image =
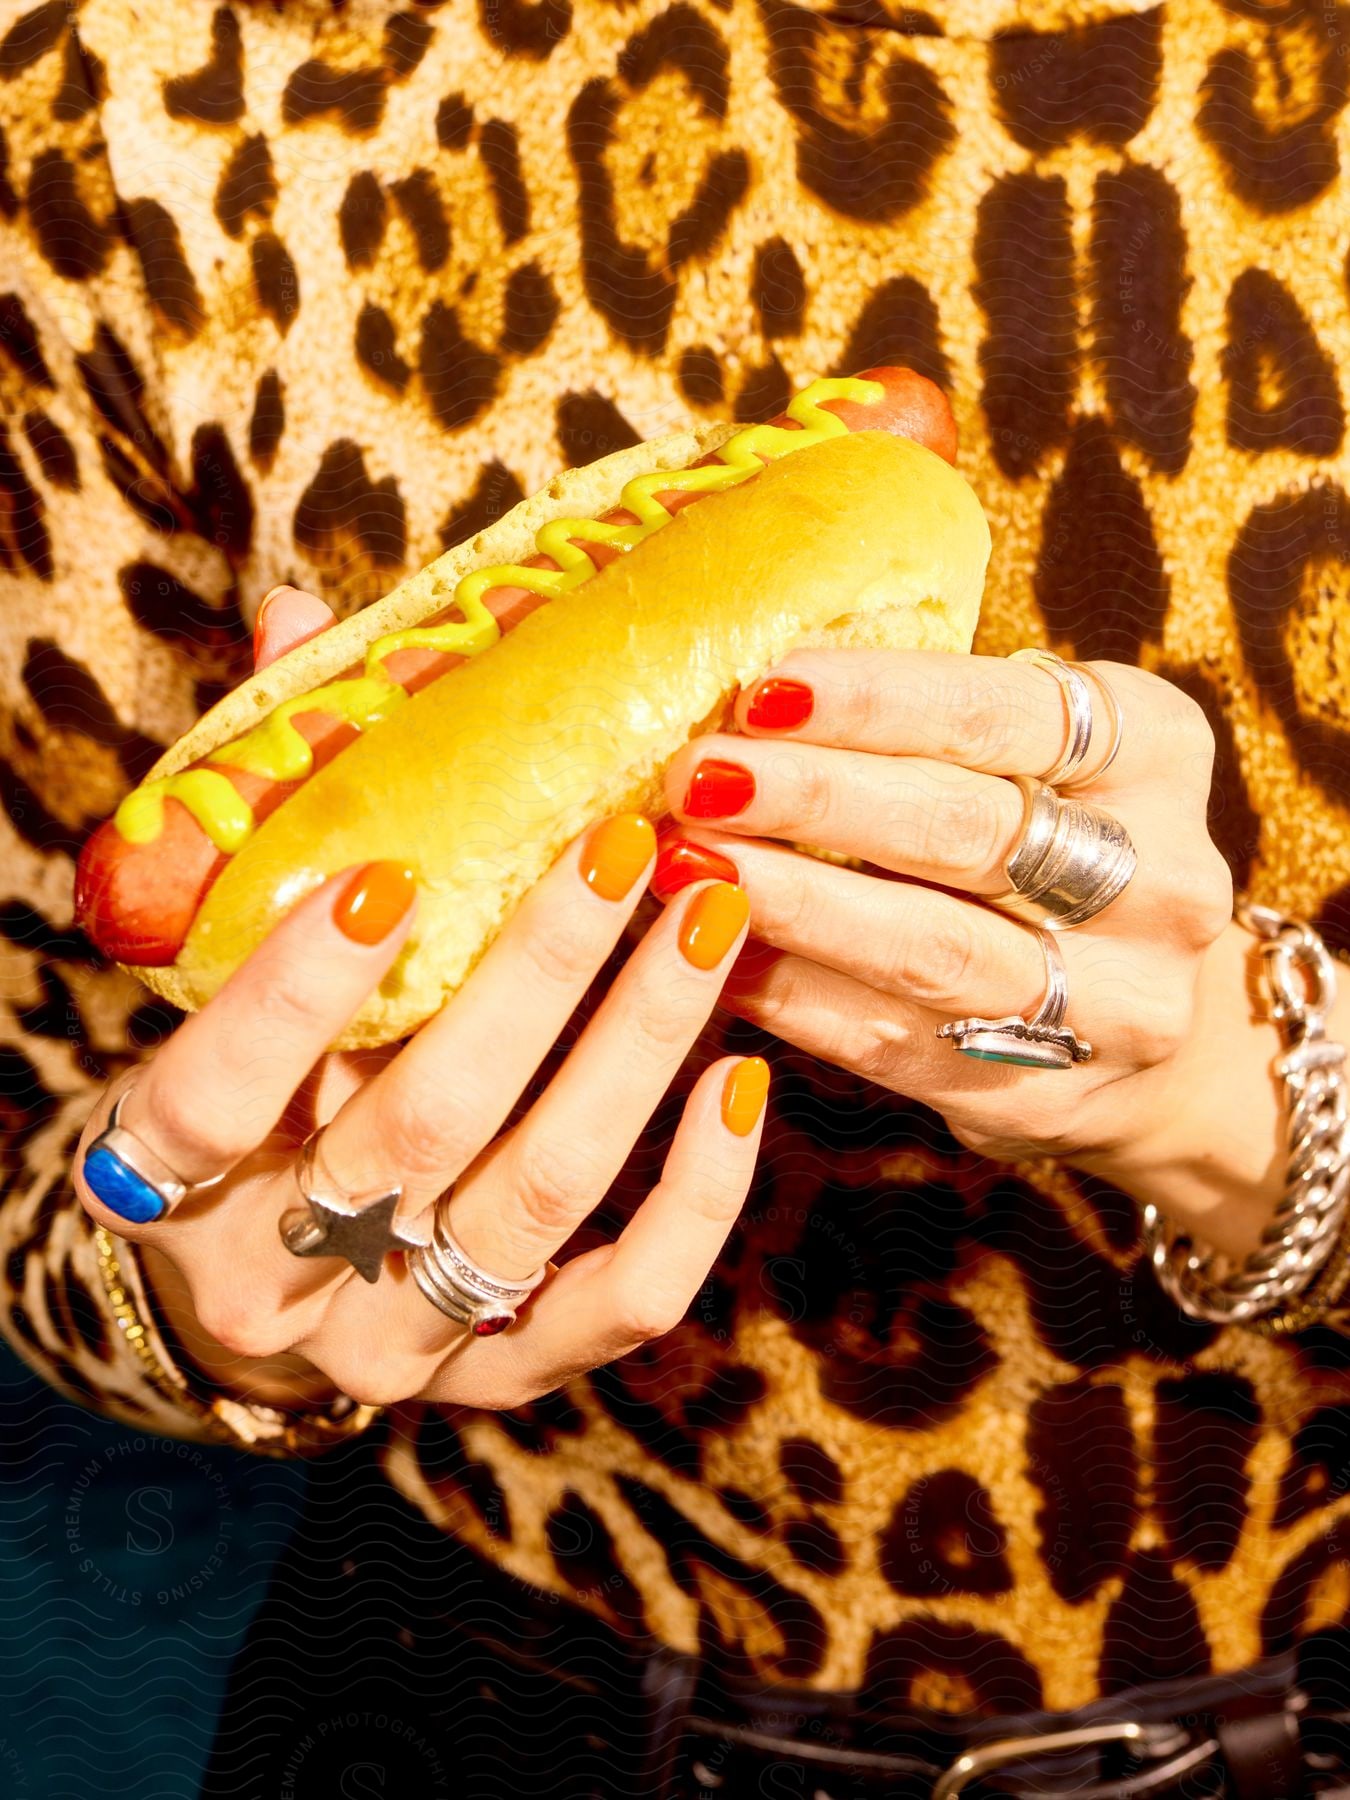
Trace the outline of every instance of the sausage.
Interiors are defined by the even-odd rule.
[[[104,955],[135,966],[165,966],[175,961],[207,892],[229,860],[230,851],[219,848],[185,804],[171,795],[163,800],[161,827],[149,841],[130,841],[113,819],[101,824],[85,843],[76,873],[76,919]],[[836,398],[822,403],[852,430],[881,429],[919,442],[949,462],[956,461],[956,426],[946,399],[934,384],[908,369],[878,368],[864,371],[860,378],[882,384],[884,397],[872,403]],[[192,766],[225,778],[257,824],[283,802],[313,770],[323,766],[359,733],[356,726],[329,713],[296,711],[289,722],[309,747],[309,767],[294,781],[223,764],[224,745]],[[399,647],[384,658],[384,672],[408,694],[414,693],[466,660],[463,655],[422,647]],[[528,589],[505,585],[487,590],[480,599],[504,634],[547,600]],[[613,545],[572,539],[598,569],[622,552]],[[700,490],[659,492],[658,502],[672,515],[703,497]],[[634,513],[614,507],[599,522],[614,525],[637,524]],[[536,555],[525,566],[557,571],[559,564],[547,555]],[[453,605],[423,624],[440,624],[456,612]],[[770,423],[791,430],[797,423],[784,413]],[[695,467],[719,461],[718,451],[701,458]],[[334,679],[353,679],[362,673],[359,666]]]

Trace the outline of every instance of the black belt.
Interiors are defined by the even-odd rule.
[[[978,1718],[873,1713],[864,1695],[752,1686],[700,1658],[624,1639],[589,1618],[573,1644],[565,1608],[531,1606],[517,1591],[510,1633],[457,1624],[512,1668],[548,1680],[558,1699],[611,1690],[626,1742],[642,1740],[641,1778],[626,1777],[623,1791],[634,1800],[994,1800],[1046,1800],[1068,1794],[1098,1800],[1350,1800],[1350,1631],[1323,1632],[1290,1652],[1231,1675],[1149,1684],[1069,1712]]]
[[[1279,1669],[1247,1671],[1244,1680],[1189,1684],[1187,1691],[1140,1690],[1078,1714],[1047,1716],[1035,1721],[991,1723],[960,1753],[939,1760],[927,1745],[921,1750],[880,1750],[861,1747],[879,1731],[822,1730],[820,1720],[787,1714],[749,1726],[687,1712],[674,1735],[682,1741],[651,1793],[690,1799],[723,1795],[729,1800],[770,1792],[819,1800],[958,1800],[1031,1800],[1071,1794],[1093,1800],[1197,1800],[1201,1796],[1238,1800],[1300,1800],[1304,1795],[1350,1800],[1350,1711],[1314,1711],[1305,1693],[1284,1683]],[[764,1786],[769,1769],[779,1772],[775,1787]],[[919,1744],[933,1736],[931,1729],[914,1734]]]

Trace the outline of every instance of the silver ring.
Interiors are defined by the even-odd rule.
[[[1087,779],[1093,782],[1097,781],[1113,763],[1120,749],[1124,730],[1124,711],[1114,689],[1102,674],[1085,663],[1074,663],[1066,665],[1096,686],[1105,699],[1111,720],[1111,742],[1105,759],[1093,766]]]
[[[1010,778],[1021,788],[1024,802],[1023,826],[1004,868],[1010,889],[990,899],[992,905],[1018,919],[1053,930],[1069,929],[1097,916],[1125,890],[1137,867],[1137,855],[1124,825],[1102,809],[1057,793],[1046,784],[1022,775]]]
[[[1039,779],[1050,787],[1068,783],[1079,770],[1087,758],[1094,731],[1094,717],[1091,692],[1080,666],[1067,663],[1053,652],[1037,647],[1027,647],[1015,651],[1009,659],[1031,662],[1040,667],[1054,679],[1061,689],[1067,713],[1067,736],[1062,754]]]
[[[119,1123],[123,1106],[133,1084],[124,1088],[111,1109],[107,1126],[87,1147],[81,1169],[86,1185],[106,1209],[129,1223],[155,1223],[171,1212],[189,1192],[207,1190],[222,1181],[228,1169],[204,1181],[190,1182],[179,1176],[139,1135]]]
[[[997,1018],[969,1017],[943,1024],[935,1030],[938,1037],[950,1040],[957,1051],[973,1059],[1039,1069],[1068,1069],[1075,1063],[1091,1060],[1093,1046],[1077,1037],[1064,1023],[1068,1000],[1067,976],[1060,948],[1051,933],[1039,926],[1033,926],[1045,961],[1046,989],[1040,1006],[1031,1018],[1016,1014]]]
[[[369,1284],[378,1280],[386,1255],[393,1250],[411,1251],[419,1242],[398,1229],[397,1212],[402,1196],[402,1184],[362,1192],[342,1189],[325,1167],[320,1173],[322,1127],[307,1137],[296,1165],[295,1178],[304,1206],[288,1210],[279,1220],[279,1231],[286,1249],[298,1258],[340,1258],[348,1262]]]
[[[431,1241],[412,1250],[407,1259],[410,1272],[423,1295],[439,1312],[477,1337],[495,1336],[514,1322],[520,1305],[542,1284],[549,1270],[546,1263],[525,1280],[511,1281],[491,1274],[468,1257],[449,1229],[446,1216],[453,1189],[436,1203]]]

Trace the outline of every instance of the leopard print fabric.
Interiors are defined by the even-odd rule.
[[[172,1027],[164,1008],[97,963],[69,924],[72,856],[88,828],[247,663],[248,624],[265,589],[288,578],[352,610],[570,464],[698,416],[767,417],[804,375],[905,360],[948,387],[996,543],[979,648],[1001,654],[1026,641],[1141,663],[1176,680],[1208,711],[1220,746],[1212,826],[1241,883],[1348,936],[1350,464],[1345,447],[1350,11],[1326,0],[853,0],[459,0],[439,8],[384,1],[8,0],[0,8],[0,525],[3,871],[6,1332],[59,1388],[126,1417],[158,1417],[105,1312],[63,1166],[99,1083]],[[779,1095],[747,1224],[679,1331],[640,1355],[509,1418],[406,1408],[390,1443],[390,1476],[437,1521],[540,1590],[750,1674],[960,1712],[1072,1706],[1140,1680],[1235,1668],[1348,1615],[1350,1349],[1327,1334],[1282,1346],[1180,1320],[1138,1266],[1133,1209],[1059,1168],[1000,1168],[963,1153],[930,1115],[775,1048]]]

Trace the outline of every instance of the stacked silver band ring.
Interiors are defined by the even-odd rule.
[[[1053,766],[1042,775],[1041,780],[1050,786],[1069,783],[1088,757],[1094,729],[1094,717],[1090,690],[1083,673],[1053,653],[1034,647],[1015,651],[1010,659],[1032,662],[1054,678],[1061,688],[1067,709],[1068,728],[1064,750]]]
[[[1095,781],[1112,765],[1119,751],[1123,735],[1124,717],[1120,702],[1107,680],[1089,665],[1067,662],[1054,653],[1035,646],[1013,652],[1009,660],[1030,661],[1053,677],[1061,688],[1067,712],[1067,730],[1064,750],[1054,764],[1039,778],[1047,785],[1066,788],[1078,777],[1097,737],[1096,720],[1089,683],[1100,693],[1110,718],[1111,740],[1105,757],[1092,766],[1088,778]]]
[[[445,1195],[436,1205],[431,1242],[411,1250],[406,1262],[421,1293],[442,1314],[478,1337],[494,1336],[514,1322],[520,1305],[542,1284],[548,1271],[546,1264],[523,1281],[508,1281],[487,1272],[469,1258],[450,1232],[445,1216],[450,1195]]]
[[[1135,872],[1137,857],[1127,831],[1116,819],[1101,809],[1059,794],[1043,782],[1019,775],[1012,778],[1024,795],[1023,825],[1015,848],[1004,866],[1010,889],[992,898],[992,904],[1019,919],[1054,930],[1069,929],[1098,915],[1122,893]]]

